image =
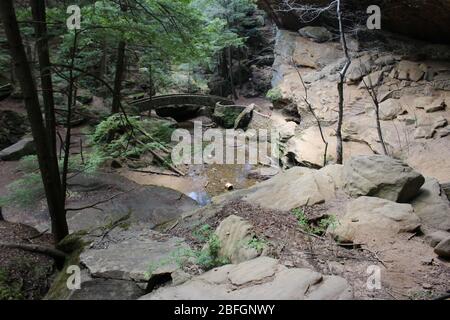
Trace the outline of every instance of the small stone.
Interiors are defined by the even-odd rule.
[[[433,288],[433,286],[431,284],[425,283],[421,286],[425,289],[428,290]]]

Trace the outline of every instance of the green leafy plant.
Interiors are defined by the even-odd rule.
[[[259,237],[254,237],[248,242],[247,246],[254,249],[259,253],[261,253],[267,246],[267,242],[265,239],[257,238]]]
[[[278,88],[272,88],[267,92],[266,97],[272,101],[272,102],[276,102],[281,100],[282,98],[282,94],[280,89]]]
[[[323,235],[328,228],[335,228],[337,224],[337,220],[335,216],[331,215],[325,216],[315,221],[310,221],[307,216],[303,210],[299,208],[295,208],[290,212],[296,217],[299,226],[304,232],[316,235]]]

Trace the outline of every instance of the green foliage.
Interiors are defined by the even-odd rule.
[[[272,88],[267,92],[266,97],[272,101],[272,102],[276,102],[281,100],[282,98],[282,94],[279,88]]]
[[[127,159],[128,158],[138,158],[146,152],[152,149],[160,149],[166,147],[170,141],[172,133],[174,129],[169,122],[150,119],[140,120],[140,117],[126,117],[121,114],[114,114],[99,124],[92,135],[91,138],[94,143],[94,156],[93,160],[99,163],[105,160],[113,158]]]
[[[301,229],[307,233],[318,235],[323,235],[329,227],[331,228],[335,228],[337,224],[337,218],[333,215],[327,216],[320,219],[314,223],[309,220],[304,211],[299,208],[295,208],[290,212],[297,218],[298,224]]]
[[[22,292],[21,293],[22,287],[22,285],[18,282],[11,279],[10,278],[9,273],[6,269],[0,268],[0,300],[20,300],[24,298]]]
[[[213,233],[213,230],[209,224],[205,224],[200,227],[196,229],[192,232],[193,237],[199,241],[202,242],[206,242],[210,238]]]
[[[267,246],[267,242],[265,239],[257,238],[259,237],[254,237],[248,242],[247,246],[254,249],[259,253],[261,253]]]

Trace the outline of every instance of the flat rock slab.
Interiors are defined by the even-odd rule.
[[[226,300],[339,300],[352,298],[352,290],[345,279],[333,276],[324,276],[310,269],[288,268],[282,265],[275,259],[267,257],[261,257],[236,265],[228,265],[214,269],[192,279],[179,286],[173,286],[163,287],[140,298],[144,300],[157,300],[161,299],[172,300],[215,300],[219,299]]]
[[[23,138],[23,139],[19,141],[11,146],[0,151],[0,159],[6,161],[20,160],[23,156],[30,155],[35,153],[35,146],[33,138]]]
[[[148,226],[142,225],[133,225],[127,230],[120,227],[113,229],[105,238],[92,243],[90,248],[81,253],[80,258],[80,263],[86,267],[92,277],[121,280],[148,281],[148,273],[152,266],[159,266],[155,269],[163,270],[167,273],[174,272],[178,267],[170,263],[170,257],[178,251],[188,247],[181,238],[178,238],[166,236],[152,230]]]
[[[113,174],[96,174],[92,175],[80,175],[70,180],[69,190],[82,193],[85,192],[89,196],[91,192],[99,192],[101,198],[94,198],[90,197],[86,200],[78,201],[69,204],[69,208],[78,208],[87,207],[91,204],[104,199],[108,199],[115,195],[118,195],[110,200],[95,206],[101,210],[93,208],[69,212],[68,219],[70,229],[74,231],[83,230],[89,230],[93,228],[102,226],[128,214],[133,222],[145,222],[152,228],[177,218],[184,213],[198,208],[197,202],[178,191],[160,186],[142,186],[121,176]]]

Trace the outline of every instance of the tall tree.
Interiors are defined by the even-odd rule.
[[[120,110],[120,104],[122,84],[123,79],[124,75],[125,65],[125,57],[126,43],[123,39],[119,41],[117,52],[116,63],[115,77],[114,84],[114,90],[111,113],[118,113]],[[123,3],[120,3],[120,10],[125,13],[127,10],[127,2]]]
[[[62,190],[58,164],[52,150],[40,108],[37,90],[27,58],[17,20],[15,9],[13,4],[13,0],[2,0],[0,3],[0,17],[3,24],[11,55],[24,98],[28,119],[30,123],[32,133],[36,146],[37,155],[48,206],[52,227],[52,231],[55,241],[60,242],[68,233],[68,229],[64,204],[64,197]]]

